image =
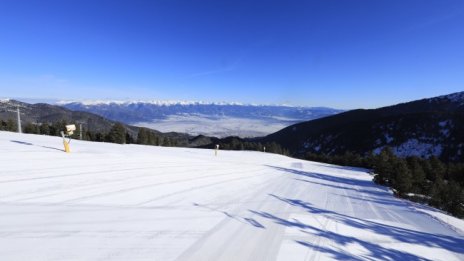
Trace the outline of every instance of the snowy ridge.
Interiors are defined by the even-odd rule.
[[[0,132],[0,160],[2,168],[0,178],[0,256],[6,260],[254,260],[464,260],[464,221],[453,218],[439,211],[395,198],[387,188],[373,183],[372,176],[362,169],[337,166],[295,159],[268,153],[248,151],[221,151],[214,157],[214,150],[97,143],[72,140],[70,155],[62,152],[62,140],[57,137]]]
[[[435,97],[437,98],[433,98],[430,100],[441,99],[446,99],[453,103],[460,103],[460,105],[464,105],[464,91],[462,92],[458,92],[446,95]]]
[[[91,112],[112,120],[134,125],[147,127],[164,132],[176,131],[196,135],[201,134],[219,137],[232,136],[249,137],[264,136],[295,123],[331,115],[341,112],[340,110],[320,107],[293,107],[285,105],[264,105],[224,102],[171,101],[92,101],[69,103],[63,101],[60,104],[70,110]]]
[[[86,106],[109,105],[123,105],[127,106],[132,105],[145,105],[166,106],[183,105],[181,106],[196,105],[208,105],[231,106],[252,106],[261,107],[265,106],[286,107],[302,107],[300,106],[294,106],[286,104],[258,104],[252,103],[230,102],[223,101],[219,102],[196,101],[176,100],[143,100],[135,101],[113,100],[98,100],[70,101],[65,100],[56,102],[57,105],[77,104],[81,104]]]

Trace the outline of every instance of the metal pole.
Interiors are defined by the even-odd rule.
[[[82,140],[82,123],[79,124],[79,129],[80,131],[79,130],[80,134],[80,140]]]
[[[19,105],[17,108],[17,118],[18,124],[17,122],[18,129],[18,133],[22,133],[21,126],[20,114]]]

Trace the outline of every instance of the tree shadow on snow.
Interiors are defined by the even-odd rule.
[[[65,151],[62,149],[60,149],[52,147],[37,145],[27,142],[20,141],[14,140],[10,140],[10,142],[11,142],[24,145],[33,146],[44,148],[56,150],[61,151]]]
[[[304,182],[326,186],[336,188],[356,191],[382,197],[383,196],[390,196],[391,194],[387,188],[376,184],[372,181],[368,180],[359,180],[351,178],[338,177],[320,173],[310,172],[292,169],[273,166],[268,166],[268,167],[291,174],[306,178],[317,179],[334,183],[336,184],[332,184],[322,183],[300,178],[296,178],[295,180],[303,181]],[[357,187],[363,188],[361,189]]]
[[[355,228],[372,232],[378,235],[388,236],[399,243],[405,243],[414,244],[427,247],[432,247],[444,249],[460,254],[464,253],[464,238],[426,233],[365,220],[341,214],[328,210],[318,208],[313,206],[309,203],[294,199],[281,198],[280,196],[270,195],[290,205],[299,207],[312,214],[321,214],[333,221]],[[333,241],[339,245],[346,246],[350,244],[358,244],[365,248],[369,253],[369,257],[378,260],[430,260],[412,254],[389,248],[383,247],[372,242],[368,242],[352,236],[348,236],[329,231],[307,224],[303,223],[296,219],[288,220],[278,217],[270,213],[250,210],[253,213],[261,217],[272,220],[276,223],[288,227],[300,228],[303,232]],[[318,251],[331,254],[334,259],[353,260],[359,260],[358,258],[326,248],[323,246],[317,246],[307,242],[295,240],[295,242]]]
[[[328,175],[320,173],[310,172],[280,167],[267,165],[268,167],[285,172],[292,174],[301,176],[309,178],[319,179],[347,185],[355,186],[372,187],[379,188],[379,187],[369,180],[360,180],[349,178],[340,177]]]
[[[377,190],[361,189],[357,187],[356,188],[348,186],[341,186],[332,184],[324,183],[317,182],[304,179],[297,178],[293,179],[296,180],[308,183],[324,186],[338,189],[354,191],[367,194],[372,194],[370,195],[382,197],[391,195],[387,190],[382,188],[382,190]]]
[[[264,226],[260,223],[254,219],[250,217],[251,218],[247,218],[236,215],[234,215],[226,211],[221,210],[217,208],[213,208],[203,204],[193,203],[192,204],[193,206],[203,208],[214,212],[218,212],[223,214],[229,218],[233,219],[239,222],[251,225],[254,227],[258,228],[265,229],[265,226]]]

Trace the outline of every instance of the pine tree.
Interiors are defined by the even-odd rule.
[[[396,178],[394,181],[394,187],[398,192],[400,196],[404,196],[407,192],[409,192],[412,186],[412,182],[411,173],[405,161],[401,159],[396,161],[396,163],[394,167],[394,170],[396,174]]]
[[[164,140],[163,144],[162,145],[162,146],[169,147],[171,146],[171,139],[168,137],[167,136]]]
[[[134,140],[132,136],[127,132],[126,133],[126,144],[130,144],[134,143]]]
[[[374,179],[375,182],[384,185],[388,185],[392,183],[392,179],[394,179],[395,174],[392,167],[393,167],[395,159],[395,156],[392,151],[390,147],[385,147],[377,157],[376,157],[374,165],[374,172],[377,174]]]
[[[8,119],[6,125],[6,130],[8,131],[17,132],[18,128],[17,129],[17,125],[15,121],[11,119]]]
[[[445,195],[444,197],[445,191],[445,185],[442,179],[441,178],[437,178],[439,179],[436,179],[432,186],[430,194],[431,196],[430,204],[438,208],[443,209],[444,203],[445,199],[444,201]]]
[[[40,133],[46,135],[50,135],[50,129],[48,123],[43,123],[40,127]]]
[[[459,184],[454,181],[449,181],[447,185],[446,184],[446,188],[443,192],[443,200],[444,198],[443,206],[444,210],[448,211],[450,213],[459,217],[462,217],[464,214],[464,210],[462,204],[464,203],[464,199],[463,197],[464,195],[463,190],[459,185]]]
[[[430,159],[430,164],[431,170],[428,174],[430,175],[426,177],[433,182],[438,178],[442,178],[441,179],[445,176],[446,169],[444,165],[436,156],[432,156]]]
[[[36,132],[36,128],[32,123],[28,122],[28,124],[27,122],[24,128],[24,132],[26,133],[35,134]]]
[[[121,144],[125,144],[126,142],[126,131],[124,125],[118,122],[119,123],[115,123],[108,134],[106,140],[109,142],[117,143]]]
[[[137,143],[140,144],[148,144],[148,135],[149,135],[148,131],[144,128],[140,128],[137,136]]]
[[[412,177],[412,187],[414,188],[414,192],[419,193],[424,193],[426,188],[425,189],[426,183],[426,174],[421,164],[420,160],[416,157],[412,157],[409,163],[411,171]]]

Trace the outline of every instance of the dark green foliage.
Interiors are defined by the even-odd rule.
[[[430,159],[430,168],[428,174],[427,172],[427,177],[430,181],[434,182],[435,181],[439,178],[441,179],[444,178],[446,171],[446,169],[444,165],[437,157],[433,156]]]
[[[426,174],[422,166],[421,161],[419,158],[415,157],[410,157],[408,160],[408,164],[410,167],[412,177],[412,183],[411,192],[416,193],[422,194],[423,192],[427,190]]]
[[[49,135],[50,135],[50,128],[48,124],[49,123],[42,123],[44,124],[40,125],[40,134]]]
[[[265,152],[280,154],[289,156],[288,150],[284,148],[280,145],[278,143],[272,142],[265,143],[263,144],[259,142],[248,141],[237,137],[229,137],[217,141],[217,143],[210,144],[208,148],[215,148],[215,144],[219,144],[220,149],[229,150],[243,150],[260,151],[264,151],[264,148],[266,148]]]
[[[132,136],[131,136],[127,131],[125,136],[126,136],[125,140],[126,138],[126,144],[130,144],[134,143],[134,140]]]
[[[8,119],[6,123],[6,130],[9,131],[17,132],[18,131],[18,127],[16,122],[12,119]]]
[[[166,138],[165,138],[162,144],[162,146],[170,147],[172,145],[171,142],[170,138],[168,137]]]
[[[412,183],[411,171],[410,170],[405,160],[403,159],[398,159],[395,164],[393,170],[395,177],[396,178],[392,179],[393,183],[393,188],[395,188],[398,192],[399,196],[405,196],[405,194],[411,191]]]
[[[172,141],[169,137],[164,138],[162,137],[157,133],[153,131],[146,128],[140,128],[137,137],[136,143],[139,144],[145,145],[168,146],[176,146],[176,143]]]
[[[34,124],[30,123],[27,123],[24,128],[24,131],[25,133],[38,134],[37,132],[37,128]]]
[[[140,128],[137,137],[137,143],[140,144],[149,144],[148,142],[149,136],[149,132],[148,130],[144,128]]]
[[[373,165],[373,167],[374,173],[378,173],[377,174],[374,179],[378,184],[385,185],[392,185],[392,179],[395,175],[394,169],[393,168],[396,163],[396,158],[393,153],[389,147],[385,147],[375,159]]]
[[[4,121],[0,119],[0,130],[6,131],[7,129],[7,123]]]
[[[106,136],[106,141],[114,143],[125,144],[126,142],[126,130],[123,124],[119,123],[115,123],[108,134]]]

